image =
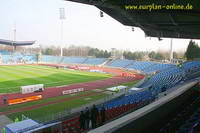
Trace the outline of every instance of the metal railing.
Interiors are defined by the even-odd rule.
[[[103,98],[96,101],[91,102],[87,104],[85,104],[77,108],[74,108],[66,107],[66,109],[62,111],[56,113],[50,114],[49,115],[47,111],[47,115],[32,119],[38,122],[39,123],[47,122],[55,120],[57,120],[65,118],[71,117],[75,115],[80,113],[80,111],[85,110],[86,107],[90,107],[88,108],[92,107],[93,104],[98,105],[105,103],[111,100],[119,97],[124,95],[124,93],[122,92],[118,92],[120,93],[114,93],[107,96]]]

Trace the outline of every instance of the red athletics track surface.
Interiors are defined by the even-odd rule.
[[[26,111],[42,107],[46,106],[50,104],[54,104],[64,102],[78,99],[83,98],[89,96],[98,95],[102,93],[103,92],[105,91],[100,91],[102,92],[91,92],[86,94],[82,94],[78,96],[75,96],[62,99],[58,100],[50,101],[46,103],[38,104],[26,107],[21,107],[14,110],[9,110],[4,112],[0,112],[0,115],[6,115],[19,112]]]
[[[41,65],[54,67],[58,66],[65,67],[63,66],[68,67],[68,66],[75,67],[80,67],[80,71],[81,69],[81,67],[88,67],[88,70],[92,70],[96,69],[109,73],[116,75],[120,75],[125,72],[127,72],[122,68],[116,68],[106,67],[92,66],[80,64],[76,65],[69,64],[65,65],[67,64],[61,64],[63,65],[59,64],[55,65],[57,64],[38,64]],[[136,73],[137,73],[137,72],[133,70],[129,70],[129,72]]]
[[[0,107],[6,106],[8,106],[3,104],[3,100],[2,100],[5,95],[8,97],[8,100],[13,99],[20,98],[37,95],[42,95],[43,98],[47,98],[61,96],[63,90],[69,90],[79,88],[84,88],[87,90],[93,89],[104,88],[115,85],[125,83],[136,80],[141,79],[145,76],[135,74],[135,77],[130,77],[114,76],[114,77],[102,80],[88,82],[72,84],[73,85],[68,85],[60,87],[56,87],[44,88],[46,89],[42,92],[32,93],[26,94],[16,93],[0,95]],[[103,69],[101,70],[106,69],[105,71],[113,73],[117,75],[119,75],[123,72],[125,72],[121,69],[104,68],[100,68]]]

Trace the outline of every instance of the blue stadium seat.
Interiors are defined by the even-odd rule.
[[[11,53],[13,54],[3,55],[2,56],[2,61],[4,64],[13,63],[11,64],[24,63],[33,63],[37,61],[36,55],[34,54],[27,54],[15,53]]]
[[[112,109],[110,108],[118,107],[124,105],[133,104],[131,103],[136,103],[144,101],[147,101],[145,100],[149,101],[155,98],[152,94],[151,91],[147,90],[140,92],[127,95],[128,96],[124,96],[117,99],[115,99],[104,104],[107,109]],[[99,105],[98,109],[102,108]]]
[[[86,59],[86,57],[77,57],[73,56],[75,57],[71,56],[73,57],[63,57],[63,59],[62,63],[65,64],[69,63],[74,64],[82,64]]]
[[[51,63],[59,63],[61,61],[62,57],[58,56],[47,55],[43,55],[41,59],[42,62]]]
[[[156,64],[157,63],[152,62],[140,61],[135,61],[133,64],[128,66],[127,68],[129,69],[133,69],[142,71],[143,69],[147,68]]]
[[[107,58],[87,58],[85,62],[84,63],[84,64],[97,65],[101,64],[107,60]]]
[[[121,59],[117,59],[113,61],[109,64],[108,65],[108,66],[117,67],[126,67],[126,66],[131,64],[135,62],[133,60]]]

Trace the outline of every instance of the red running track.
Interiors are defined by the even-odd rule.
[[[16,108],[18,109],[13,110],[9,110],[4,112],[0,112],[0,115],[6,115],[19,112],[26,111],[42,107],[46,106],[50,104],[54,104],[64,102],[73,100],[82,98],[83,97],[97,95],[103,92],[102,90],[102,92],[98,93],[100,92],[96,93],[98,92],[92,92],[85,94],[80,95],[78,96],[70,97],[58,100],[50,101],[46,103],[38,104],[26,107]]]
[[[9,101],[11,99],[22,98],[32,96],[38,95],[42,95],[42,96],[44,99],[47,98],[60,96],[62,95],[62,91],[67,90],[69,90],[79,88],[83,88],[87,90],[96,89],[104,88],[119,84],[125,83],[143,78],[143,76],[139,75],[135,75],[135,77],[130,77],[114,76],[114,77],[102,80],[95,81],[89,82],[80,83],[64,86],[60,87],[56,87],[44,88],[46,89],[42,92],[32,93],[26,94],[16,93],[0,95],[0,107],[6,106],[8,106],[3,104],[3,96],[7,96]]]

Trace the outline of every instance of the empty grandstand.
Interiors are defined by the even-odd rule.
[[[83,43],[81,38],[85,39],[87,43],[94,43],[97,35],[95,30],[91,34],[87,34],[88,27],[92,27],[91,23],[81,23],[87,16],[81,14],[81,4],[76,13],[83,15],[80,22],[76,16],[76,24],[77,30],[70,25],[73,24],[74,15],[69,16],[68,34],[64,33],[64,23],[65,15],[64,8],[59,8],[60,13],[61,27],[60,31],[55,29],[51,29],[55,34],[41,32],[48,28],[57,26],[57,22],[53,21],[55,14],[46,8],[46,2],[41,3],[44,11],[40,14],[41,10],[37,4],[30,2],[32,7],[38,7],[37,12],[31,21],[44,23],[43,19],[52,25],[41,26],[35,25],[29,25],[25,23],[19,24],[21,28],[33,28],[41,37],[41,42],[49,42],[48,47],[40,45],[35,52],[25,52],[25,49],[17,50],[16,46],[31,45],[36,41],[16,41],[16,26],[14,30],[14,41],[8,40],[0,39],[0,44],[9,45],[1,48],[6,50],[0,50],[0,132],[9,133],[104,133],[198,133],[200,129],[200,64],[199,57],[188,58],[187,52],[183,52],[180,58],[177,53],[173,53],[172,38],[180,38],[195,39],[200,38],[199,25],[200,18],[199,11],[200,5],[198,0],[188,1],[159,1],[149,0],[148,1],[133,0],[66,0],[70,1],[92,5],[100,10],[100,18],[104,17],[104,12],[124,25],[131,26],[131,32],[138,31],[133,28],[138,26],[144,31],[141,38],[152,37],[156,37],[159,43],[164,37],[171,37],[170,48],[166,53],[158,50],[155,54],[155,46],[152,46],[151,51],[144,46],[141,52],[136,51],[138,46],[132,46],[130,49],[125,47],[126,43],[134,44],[134,40],[141,39],[136,36],[128,38],[125,37],[120,40],[121,49],[113,48],[109,52],[106,44],[103,50],[87,46],[83,47],[69,46],[68,48],[68,43]],[[106,43],[117,43],[103,40],[101,36],[106,35],[106,40],[111,40],[109,35],[114,36],[114,39],[118,41],[117,28],[111,26],[114,34],[106,33],[100,25],[95,25],[95,29],[101,33],[99,38],[103,41],[99,43],[100,47]],[[59,43],[55,41],[59,39],[51,37],[58,35],[57,30],[61,33]],[[19,4],[24,6],[28,13],[31,11],[29,7],[20,2]],[[200,49],[194,42],[190,41],[193,46],[191,49]],[[166,8],[174,8],[174,6],[184,8],[184,10],[180,9],[169,10]],[[154,6],[162,7],[162,10],[153,10]],[[51,48],[50,42],[60,45]],[[49,1],[49,5],[53,7],[60,4],[54,4]],[[83,33],[78,31],[81,27],[85,28]],[[42,40],[42,35],[47,36],[47,40]],[[39,15],[42,15],[42,19],[37,19]],[[31,33],[28,37],[36,37]],[[25,18],[19,18],[19,23]],[[6,20],[6,16],[0,16]],[[52,16],[51,20],[46,16]],[[24,10],[19,10],[21,14]],[[177,59],[172,58],[176,55]],[[69,6],[68,9],[74,9]],[[191,50],[189,54],[195,51]],[[97,18],[98,22],[102,21]],[[120,50],[127,49],[127,51]]]
[[[114,98],[106,101],[98,103],[97,108],[101,113],[102,104],[106,110],[106,114],[107,118],[104,124],[109,123],[116,119],[120,118],[129,113],[134,112],[144,107],[149,106],[155,102],[160,100],[167,95],[171,96],[170,95],[174,90],[178,90],[179,86],[184,86],[184,82],[196,81],[195,79],[199,77],[200,63],[199,61],[189,61],[178,65],[172,64],[165,64],[157,62],[142,61],[117,59],[113,59],[110,62],[110,58],[102,58],[80,57],[70,57],[64,56],[62,57],[58,56],[46,55],[42,55],[40,61],[37,55],[33,54],[11,53],[5,51],[1,51],[2,61],[3,65],[10,64],[39,63],[43,65],[52,66],[75,65],[78,67],[86,67],[96,66],[97,69],[99,65],[106,64],[98,68],[106,68],[123,69],[127,71],[135,70],[146,75],[146,79],[142,80],[142,82],[137,86],[139,91],[130,91],[118,97],[112,97]],[[79,132],[80,125],[79,121],[78,112],[75,111],[74,113],[65,118],[60,119],[56,119],[56,121],[50,121],[47,123],[40,124],[35,127],[27,128],[21,131],[37,130],[47,124],[56,122],[56,125],[62,125],[62,128],[58,128],[64,132]],[[187,125],[183,124],[178,128],[176,128],[177,132],[180,130],[182,131]],[[101,124],[100,119],[97,123],[99,127]],[[196,124],[198,123],[195,121],[189,126]],[[167,127],[165,127],[159,130],[161,131]],[[191,128],[187,128],[187,131],[192,129]],[[172,89],[176,87],[178,89]],[[52,131],[56,131],[53,128]],[[98,131],[98,127],[96,130]]]

